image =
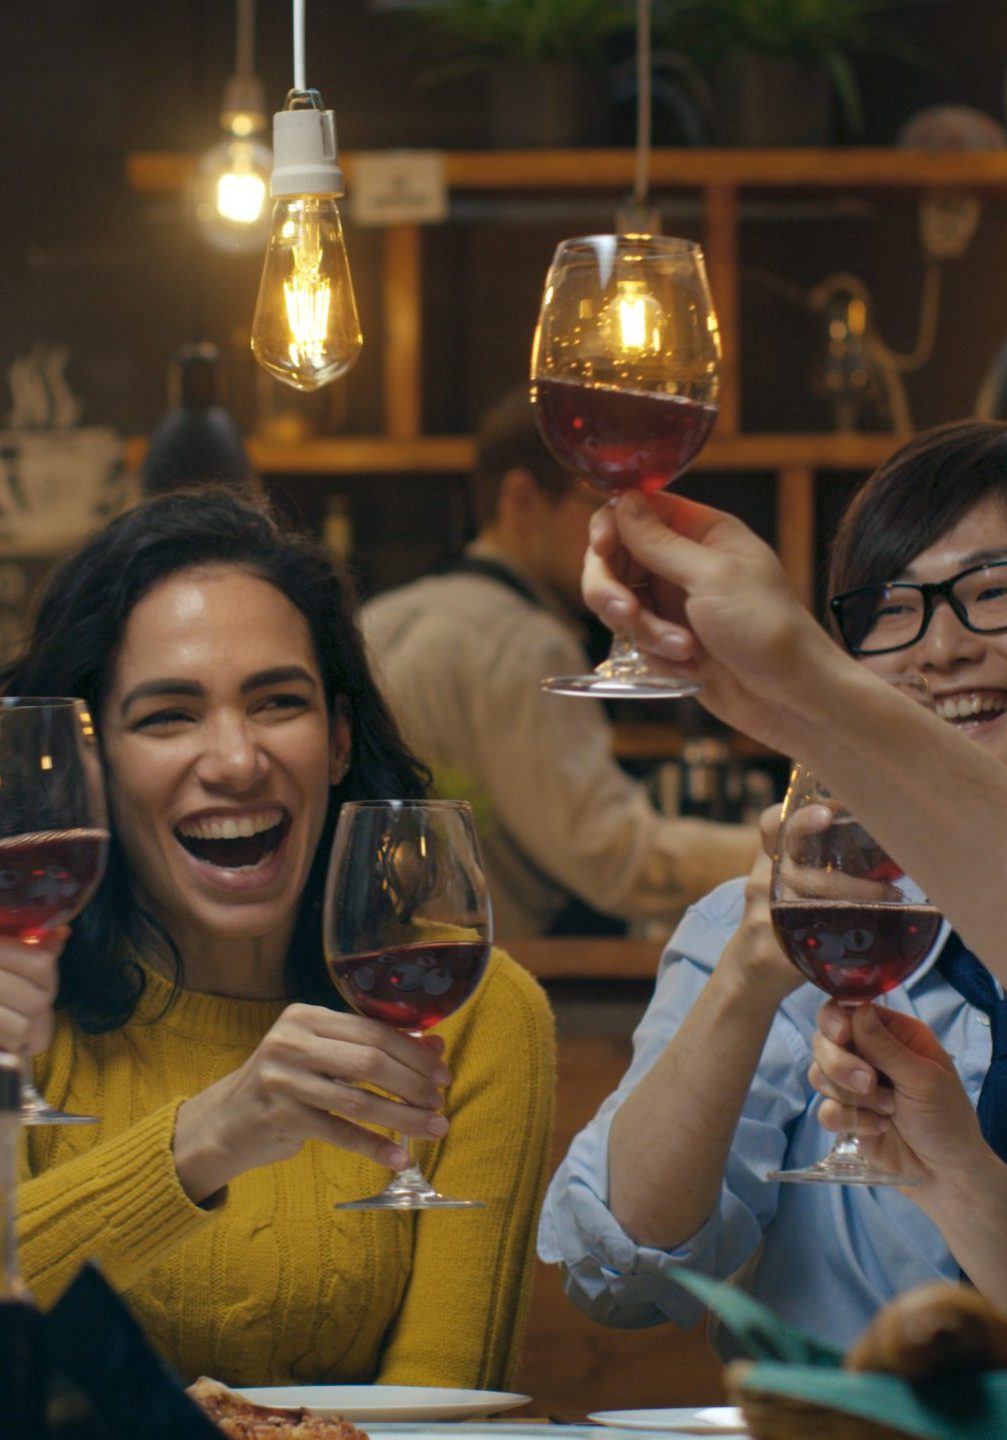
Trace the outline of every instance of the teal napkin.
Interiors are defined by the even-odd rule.
[[[807,1335],[777,1317],[760,1302],[738,1287],[689,1270],[674,1268],[673,1278],[715,1313],[747,1355],[757,1360],[776,1361],[796,1365],[837,1367],[842,1363],[843,1351]]]
[[[742,1349],[755,1361],[741,1383],[742,1390],[778,1394],[888,1426],[924,1440],[1003,1440],[1007,1433],[1007,1371],[990,1371],[914,1384],[893,1375],[841,1370],[842,1351],[807,1335],[777,1317],[753,1297],[734,1286],[684,1269],[675,1269],[673,1278],[714,1312]]]

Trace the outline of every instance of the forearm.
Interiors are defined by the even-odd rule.
[[[725,954],[662,1055],[622,1105],[613,1120],[609,1143],[609,1205],[620,1226],[639,1244],[674,1249],[699,1230],[716,1205],[732,1140],[780,997],[772,991],[761,992],[748,983]]]
[[[700,700],[718,717],[814,767],[876,837],[904,865],[990,968],[1007,977],[1000,895],[1007,849],[1007,771],[994,757],[885,684],[838,648],[798,603],[773,553],[733,518],[669,493],[642,500],[630,494],[592,521],[592,549],[585,564],[584,591],[588,603],[612,623],[633,626],[639,643],[674,666],[685,664],[701,683]],[[650,571],[653,609],[641,614],[638,597],[616,580],[613,565],[621,542]]]
[[[921,1206],[939,1228],[962,1271],[983,1295],[1007,1313],[1007,1249],[1003,1240],[1007,1232],[1007,1167],[986,1145],[968,1170],[939,1175],[927,1185]]]
[[[177,1182],[170,1147],[177,1105],[171,1104],[76,1159],[22,1180],[19,1192],[21,1263],[28,1286],[43,1307],[52,1304],[86,1260],[98,1260],[112,1283],[124,1290],[179,1243],[211,1220],[208,1213],[192,1204]]]

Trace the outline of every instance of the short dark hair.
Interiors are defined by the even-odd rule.
[[[828,585],[828,596],[895,579],[917,555],[930,547],[978,503],[993,495],[1007,511],[1007,422],[968,420],[949,423],[920,433],[900,448],[860,488],[844,514],[832,543]],[[862,637],[849,636],[854,645]]]
[[[217,485],[173,492],[150,499],[111,521],[58,566],[43,589],[23,654],[0,673],[0,686],[6,694],[77,696],[85,700],[100,734],[100,717],[127,621],[138,601],[173,574],[204,566],[234,566],[265,580],[285,596],[305,617],[315,648],[330,714],[337,702],[347,705],[352,728],[351,762],[344,780],[331,790],[328,813],[305,890],[287,960],[287,985],[291,998],[337,1003],[323,963],[321,905],[329,847],[342,800],[373,798],[422,798],[430,775],[406,747],[370,673],[355,617],[353,591],[346,575],[318,543],[279,522],[266,504]],[[117,1028],[129,1019],[143,990],[143,972],[131,956],[140,938],[158,937],[174,960],[179,980],[184,962],[170,938],[135,901],[128,863],[113,831],[106,874],[93,900],[76,922],[61,958],[58,1005],[66,1007],[84,1028],[98,1032]]]
[[[527,469],[534,477],[541,490],[556,503],[564,497],[575,482],[549,452],[539,432],[527,385],[506,393],[486,414],[477,429],[475,466],[471,478],[477,525],[481,528],[492,523],[496,517],[502,480],[509,471],[518,468]]]

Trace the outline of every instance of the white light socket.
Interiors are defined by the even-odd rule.
[[[341,196],[344,192],[344,179],[338,160],[334,111],[309,108],[278,111],[273,118],[273,149],[274,161],[271,182],[271,195],[275,198],[307,195]]]

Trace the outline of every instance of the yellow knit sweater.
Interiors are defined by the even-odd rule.
[[[371,1194],[389,1175],[374,1163],[317,1141],[307,1142],[296,1157],[239,1176],[218,1208],[203,1210],[188,1200],[175,1175],[171,1147],[177,1105],[243,1063],[284,1007],[279,1002],[239,1001],[186,991],[162,1019],[169,986],[152,971],[137,1015],[122,1030],[95,1037],[83,1033],[62,1015],[51,1048],[36,1063],[36,1079],[48,1099],[69,1110],[100,1115],[100,1125],[30,1127],[20,1196],[22,1263],[27,1282],[42,1305],[51,1304],[87,1258],[95,1258],[125,1298],[154,1344],[185,1381],[205,1372],[230,1384],[380,1383],[499,1388],[510,1383],[523,1323],[537,1214],[546,1177],[554,1072],[552,1019],[544,995],[529,973],[496,950],[476,997],[441,1026],[453,1079],[445,1097],[452,1128],[444,1141],[418,1146],[420,1160],[441,1191],[486,1201],[484,1210],[411,1213],[333,1211],[333,1201]]]

